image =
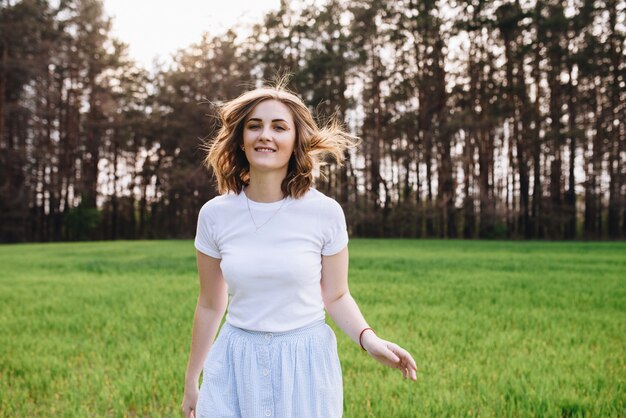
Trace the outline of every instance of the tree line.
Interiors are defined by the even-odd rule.
[[[347,163],[340,168],[330,161],[317,172],[316,187],[342,203],[351,235],[377,237],[552,239],[622,239],[626,237],[626,113],[626,2],[615,0],[452,0],[381,0],[282,2],[278,10],[267,13],[262,21],[245,28],[236,26],[222,34],[208,34],[172,56],[171,63],[148,71],[128,57],[127,45],[111,36],[111,21],[99,0],[0,1],[0,242],[100,239],[187,238],[194,236],[199,207],[216,194],[211,173],[202,167],[202,147],[218,130],[214,103],[233,98],[248,89],[287,71],[292,74],[290,85],[324,121],[334,115],[363,140],[357,150],[347,151]]]

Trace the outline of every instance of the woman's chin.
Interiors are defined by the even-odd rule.
[[[268,162],[251,162],[250,165],[251,169],[257,172],[264,172],[281,171],[287,168],[288,164],[288,162],[283,165],[267,163]]]

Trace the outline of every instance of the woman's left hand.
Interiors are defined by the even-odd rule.
[[[376,336],[372,331],[364,333],[362,341],[363,346],[367,351],[369,355],[382,364],[394,368],[401,369],[404,379],[408,377],[413,381],[417,381],[416,367],[416,363],[409,352],[392,342],[384,340]]]

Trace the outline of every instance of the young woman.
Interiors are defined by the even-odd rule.
[[[341,165],[344,149],[355,146],[356,138],[344,132],[335,121],[320,129],[300,98],[279,85],[250,91],[220,107],[221,129],[209,148],[205,162],[215,174],[220,195],[207,202],[200,210],[195,241],[200,288],[194,319],[182,410],[185,417],[211,418],[228,417],[334,418],[342,416],[343,402],[342,379],[335,334],[325,322],[325,309],[340,328],[378,362],[401,370],[404,377],[416,380],[416,363],[408,352],[394,343],[379,338],[366,322],[348,289],[348,237],[343,210],[337,202],[312,187],[314,167],[323,162],[321,157],[330,153]],[[228,304],[226,320],[214,342],[216,334]],[[200,391],[197,384],[202,370],[203,376]]]

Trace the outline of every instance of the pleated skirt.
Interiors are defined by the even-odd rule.
[[[206,358],[196,411],[196,418],[264,418],[268,417],[287,418],[337,418],[342,416],[343,406],[343,392],[342,373],[337,351],[336,335],[323,319],[309,325],[289,331],[276,333],[244,330],[225,322]]]

